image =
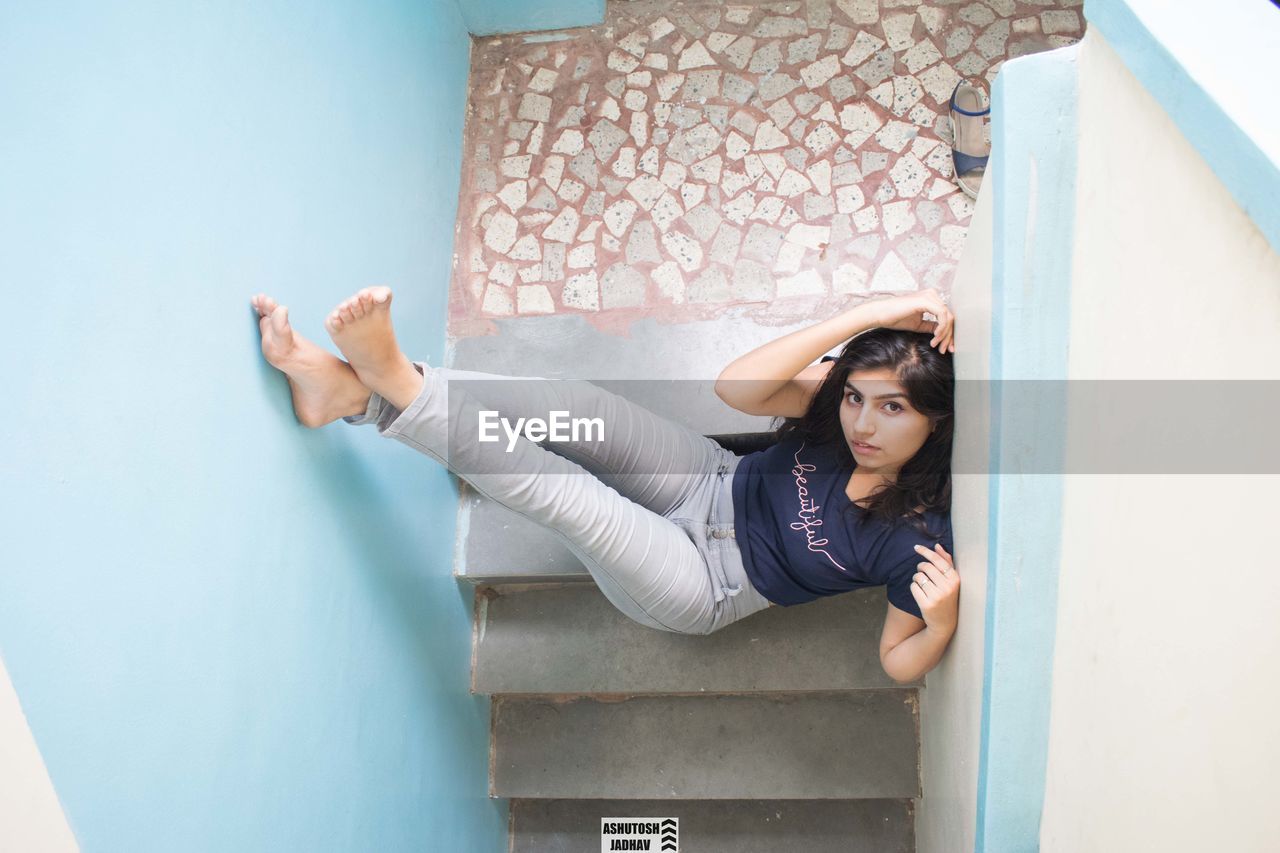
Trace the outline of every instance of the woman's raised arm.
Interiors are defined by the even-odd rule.
[[[885,300],[872,300],[858,305],[822,322],[797,330],[763,345],[734,360],[720,374],[715,385],[716,395],[729,405],[743,411],[766,411],[768,400],[815,360],[831,349],[862,332],[883,325],[880,312]]]

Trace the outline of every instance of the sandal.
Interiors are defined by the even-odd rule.
[[[989,99],[985,99],[983,90],[963,79],[956,85],[950,100],[950,116],[952,131],[952,155],[954,178],[957,184],[969,197],[976,200],[990,153],[990,145],[984,138],[982,117],[990,114]]]

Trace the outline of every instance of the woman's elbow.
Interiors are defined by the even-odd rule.
[[[896,686],[917,686],[921,678],[923,678],[923,672],[920,676],[914,677],[902,677],[886,671],[890,678]]]
[[[903,673],[889,665],[882,659],[882,668],[886,675],[897,685],[904,685],[909,684],[914,680]]]
[[[761,414],[754,403],[743,398],[744,381],[720,378],[715,383],[714,390],[717,397],[723,402],[730,407],[748,414]]]
[[[895,685],[900,686],[914,686],[918,680],[914,678],[902,678],[889,672],[889,676]]]
[[[882,658],[881,660],[882,668],[887,676],[897,685],[902,686],[913,686],[917,684],[931,668],[918,673],[912,673],[891,665]]]

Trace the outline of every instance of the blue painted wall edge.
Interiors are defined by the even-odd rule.
[[[530,2],[526,0],[456,0],[469,33],[476,36],[555,30],[589,26],[603,22],[606,4],[605,0],[556,0],[552,2]]]
[[[991,185],[983,191],[994,191],[991,376],[991,484],[989,492],[988,591],[975,850],[1003,853],[1037,850],[1045,781],[1062,512],[1062,478],[1037,472],[1059,470],[1064,425],[1059,418],[1065,375],[1070,312],[1071,252],[1075,207],[1077,116],[1076,46],[1007,61],[993,87]]]
[[[1280,153],[1274,145],[1251,137],[1215,95],[1224,84],[1196,78],[1178,58],[1179,44],[1162,42],[1131,4],[1122,0],[1088,0],[1083,11],[1090,26],[1096,27],[1142,85],[1151,93],[1257,226],[1275,251],[1280,252]],[[1168,4],[1160,13],[1175,16],[1194,16],[1201,39],[1215,39],[1216,14],[1206,15],[1194,4]],[[1280,39],[1280,10],[1260,1],[1249,15],[1262,15],[1259,21],[1263,41]],[[1274,110],[1275,97],[1262,67],[1256,79],[1248,82],[1262,87],[1250,108]],[[1233,0],[1214,12],[1232,11],[1233,21],[1238,14]],[[1235,40],[1219,42],[1237,49]]]

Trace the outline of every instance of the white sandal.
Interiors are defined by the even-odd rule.
[[[990,114],[989,100],[982,89],[962,79],[956,86],[950,100],[950,116],[952,132],[952,158],[955,183],[970,197],[976,199],[990,154],[990,145],[985,139],[982,117]]]

